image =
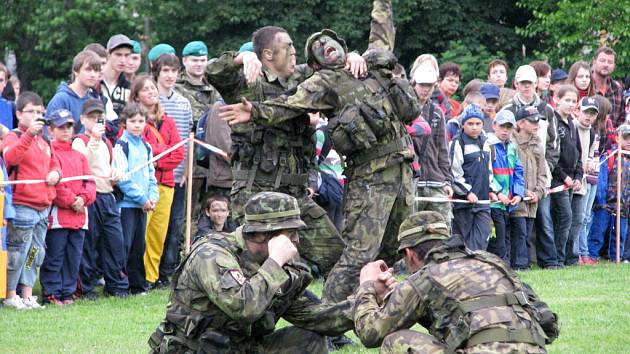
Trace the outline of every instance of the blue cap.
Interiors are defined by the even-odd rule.
[[[580,103],[580,110],[583,111],[590,110],[588,109],[594,110],[599,113],[599,104],[597,100],[592,97],[587,96],[582,99]]]
[[[139,42],[135,40],[131,40],[131,42],[133,46],[132,53],[135,54],[141,54],[142,50],[142,46],[141,46],[140,42]]]
[[[485,100],[492,99],[497,99],[497,101],[500,97],[500,88],[497,86],[493,84],[489,83],[483,83],[480,88],[480,93],[487,99]]]
[[[150,62],[151,61],[155,61],[160,55],[169,53],[170,54],[176,54],[176,53],[175,49],[171,46],[167,44],[163,43],[160,43],[150,49],[147,56]]]
[[[48,117],[48,118],[51,123],[52,127],[60,127],[68,123],[70,123],[74,124],[75,122],[71,112],[69,110],[65,109],[60,109],[55,111]]]
[[[201,56],[208,55],[208,51],[207,47],[205,43],[201,41],[193,41],[186,44],[182,51],[182,55],[183,57],[188,56]]]
[[[484,119],[484,114],[479,106],[475,104],[469,104],[465,109],[461,116],[461,123],[463,126],[465,122],[470,119],[475,118],[482,120]]]
[[[500,110],[496,115],[494,119],[494,123],[500,126],[506,124],[511,124],[513,128],[516,124],[515,116],[512,111],[506,110]]]
[[[552,71],[551,78],[551,83],[556,83],[554,82],[565,80],[568,78],[568,74],[562,69],[556,69]]]
[[[239,50],[239,53],[246,52],[252,52],[254,51],[253,42],[250,41],[250,42],[243,43]]]

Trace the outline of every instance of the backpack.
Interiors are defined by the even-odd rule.
[[[116,201],[118,202],[122,201],[124,197],[124,193],[122,191],[118,186],[119,185],[114,185],[113,188],[113,193]],[[129,154],[129,146],[127,141],[122,140],[118,140],[116,144],[120,145],[124,153],[126,158],[128,158]],[[147,155],[150,156],[151,149],[148,143],[143,140],[142,141],[142,142],[145,147],[147,151]]]
[[[195,131],[195,139],[205,142],[206,136],[206,132],[207,124],[209,117],[209,112],[212,110],[206,110],[201,116],[197,123]],[[209,163],[210,151],[203,147],[196,144],[194,148],[194,156],[198,166],[209,168]]]

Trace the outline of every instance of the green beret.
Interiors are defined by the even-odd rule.
[[[253,42],[250,41],[243,44],[240,48],[238,52],[240,53],[245,52],[253,52],[254,50],[253,46]]]
[[[141,54],[142,50],[142,46],[141,46],[140,42],[139,42],[135,40],[131,40],[133,46],[132,53],[135,54]]]
[[[398,251],[407,248],[413,247],[427,241],[434,240],[442,240],[446,239],[450,236],[447,223],[444,218],[440,213],[433,211],[422,211],[411,215],[404,220],[400,226],[398,238],[399,244]]]
[[[160,55],[165,54],[176,54],[176,52],[174,48],[167,44],[161,43],[151,48],[147,56],[150,62],[151,61],[155,61]]]
[[[182,51],[182,55],[183,57],[188,56],[201,56],[208,55],[208,50],[206,44],[201,41],[194,41],[190,42],[184,47]]]

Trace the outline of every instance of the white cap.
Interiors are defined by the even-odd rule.
[[[532,66],[528,65],[521,65],[517,70],[515,76],[515,81],[518,82],[528,81],[534,83],[538,82],[537,81],[537,75],[534,68]]]
[[[438,74],[433,68],[429,67],[418,67],[415,71],[412,78],[413,81],[418,84],[434,84],[438,79]]]

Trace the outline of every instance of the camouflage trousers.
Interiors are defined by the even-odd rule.
[[[400,330],[390,334],[384,338],[380,351],[383,354],[390,354],[411,353],[422,354],[427,353],[438,354],[447,352],[447,346],[439,341],[434,337],[430,335],[421,333],[411,330]],[[455,353],[461,354],[486,353],[484,354],[499,353],[527,353],[546,353],[545,349],[533,344],[525,343],[515,343],[496,342],[492,343],[485,343],[456,350]]]
[[[259,340],[255,342],[250,340],[243,343],[215,343],[211,340],[200,339],[199,343],[195,343],[189,346],[188,340],[179,338],[173,335],[166,335],[157,346],[152,346],[150,353],[153,354],[300,354],[305,353],[324,354],[328,353],[326,338],[314,332],[291,326],[283,328],[263,337]],[[192,346],[196,348],[189,348]]]
[[[436,211],[445,217],[449,230],[451,227],[451,223],[453,216],[451,203],[439,203],[420,201],[415,201],[414,206],[414,212],[425,211]],[[444,198],[448,197],[443,187],[438,187],[418,186],[414,183],[416,197],[423,197]]]
[[[299,231],[300,241],[298,247],[298,251],[300,255],[311,267],[315,266],[317,275],[326,276],[341,256],[344,246],[344,244],[335,226],[330,220],[325,210],[315,203],[312,199],[305,195],[305,188],[294,187],[282,188],[275,192],[281,192],[294,196],[298,201],[301,211],[301,219],[306,223],[307,228]],[[259,192],[273,190],[273,188],[254,184],[254,185],[249,191],[245,188],[234,188],[232,191],[232,210],[233,220],[240,226],[244,220],[244,211],[245,205],[251,196]]]
[[[358,285],[360,269],[367,263],[379,258],[385,260],[391,267],[398,258],[397,248],[398,244],[397,237],[400,225],[405,218],[410,214],[413,202],[412,179],[411,167],[404,163],[392,166],[376,173],[348,181],[344,204],[345,225],[342,233],[342,237],[346,245],[342,255],[331,272],[324,286],[323,301],[330,303],[334,303],[342,301],[352,294]]]

